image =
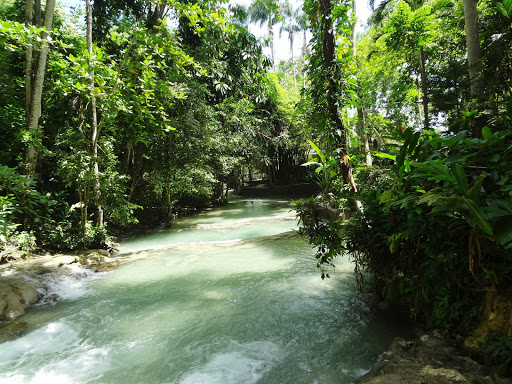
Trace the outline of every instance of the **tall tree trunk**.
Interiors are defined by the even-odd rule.
[[[470,85],[471,97],[478,100],[477,105],[481,107],[481,98],[484,93],[484,84],[481,76],[482,68],[481,60],[482,58],[479,34],[478,19],[477,0],[463,0],[464,8],[465,27],[467,47],[467,53],[469,69]],[[477,116],[476,120],[473,122],[472,131],[473,136],[477,137],[481,136],[481,129],[485,124],[485,120],[483,116]]]
[[[101,197],[101,187],[99,174],[98,153],[98,146],[99,132],[97,120],[96,98],[94,93],[95,89],[95,76],[93,67],[90,62],[90,58],[93,54],[92,39],[92,9],[90,0],[86,0],[87,24],[87,48],[89,55],[90,73],[89,71],[90,81],[91,98],[90,105],[90,122],[92,135],[91,136],[93,161],[93,165],[94,185],[93,189],[94,193],[94,200],[96,208],[96,222],[100,228],[104,226],[104,216],[100,201]]]
[[[25,123],[28,128],[30,109],[32,97],[32,65],[33,49],[32,44],[27,44],[25,55],[25,116]],[[25,13],[25,24],[28,29],[32,26],[33,12],[33,0],[26,0]]]
[[[351,164],[348,155],[346,130],[340,116],[338,105],[338,87],[342,86],[338,80],[334,78],[335,74],[339,72],[338,63],[336,59],[334,26],[330,0],[319,0],[319,6],[321,17],[323,64],[325,70],[330,74],[327,86],[327,104],[329,116],[333,124],[334,139],[339,149],[338,162],[341,170],[344,183],[349,185],[353,192],[357,191],[356,185],[353,177]],[[353,210],[360,209],[360,203],[352,200],[351,205]]]
[[[294,46],[293,48],[294,42],[294,38],[293,31],[290,36],[290,40],[291,56],[292,65],[293,73],[294,86],[296,87],[297,86],[296,77],[296,71],[294,57]]]
[[[481,59],[481,51],[479,33],[478,21],[477,0],[463,0],[464,8],[465,27],[467,47],[467,54],[471,84],[470,88],[472,97],[478,98],[484,94],[484,85],[480,75],[482,70]]]
[[[275,60],[274,41],[273,22],[272,15],[269,15],[268,28],[268,30],[270,38],[271,58],[272,60],[272,68],[274,71],[275,67]]]
[[[34,74],[25,74],[32,77],[31,84],[31,88],[32,94],[30,98],[30,105],[26,120],[26,127],[28,132],[35,136],[38,130],[39,119],[41,114],[41,105],[45,71],[48,52],[47,32],[43,31],[41,34],[41,49],[36,62]],[[26,155],[26,172],[28,176],[38,178],[37,169],[37,164],[39,155],[39,151],[33,143],[30,143]],[[44,23],[44,28],[48,31],[52,30],[53,19],[55,8],[55,0],[48,0],[46,4]]]
[[[423,97],[422,96],[423,112],[423,125],[425,130],[429,130],[429,116],[428,105],[429,101],[428,96],[428,90],[426,77],[425,62],[425,56],[423,47],[421,45],[419,52],[420,69],[421,77],[421,85]]]
[[[417,127],[420,131],[423,123],[424,126],[424,120],[422,120],[423,109],[422,108],[422,100],[420,99],[421,89],[420,81],[419,76],[415,78],[416,87],[418,95],[417,99],[418,115],[418,123]]]
[[[357,108],[357,126],[358,132],[362,135],[363,139],[363,149],[365,157],[365,163],[368,167],[372,165],[372,159],[369,144],[368,134],[365,131],[365,127],[364,112],[360,102]],[[356,26],[356,22],[354,22],[352,26],[351,40],[353,57],[355,62],[357,56],[357,49]],[[357,16],[356,9],[356,0],[352,0],[353,14],[355,18]],[[357,94],[360,99],[360,92],[358,87]]]
[[[306,88],[306,78],[307,74],[306,67],[307,45],[307,28],[303,27],[303,49],[304,63],[303,82],[303,88]]]
[[[356,32],[356,22],[354,22],[352,26],[351,39],[353,55],[354,59],[356,58],[357,54],[357,50],[356,43],[357,45]],[[356,0],[352,0],[352,2],[353,16],[356,17]]]
[[[154,10],[150,16],[148,20],[147,25],[148,28],[153,30],[154,33],[156,33],[156,28],[161,25],[161,21],[164,17],[166,13],[167,9],[167,5],[165,1],[156,5]]]

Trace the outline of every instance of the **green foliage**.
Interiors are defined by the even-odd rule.
[[[3,247],[11,241],[25,249],[29,249],[35,248],[35,235],[45,236],[46,232],[53,224],[52,214],[53,214],[57,204],[50,194],[42,194],[36,190],[36,183],[33,179],[29,179],[17,173],[15,169],[0,164],[0,226],[1,230],[0,239],[0,247]]]
[[[27,193],[17,194],[14,186],[2,191],[0,226],[3,241],[14,238],[19,231],[33,233],[39,245],[62,249],[108,246],[108,233],[118,233],[122,228],[148,218],[143,224],[168,223],[178,212],[226,199],[227,188],[240,188],[245,168],[264,169],[268,165],[282,177],[296,178],[289,165],[299,169],[303,159],[294,159],[295,154],[306,149],[298,126],[289,123],[293,118],[293,104],[298,96],[279,86],[277,79],[270,80],[266,72],[269,64],[258,41],[217,2],[94,2],[94,43],[92,55],[86,49],[81,10],[69,16],[57,10],[51,40],[38,135],[26,131],[24,111],[24,48],[30,43],[37,50],[41,29],[24,27],[23,1],[0,5],[0,77],[2,84],[0,99],[0,134],[10,139],[0,144],[0,160],[10,171],[16,167],[23,169],[24,155],[27,145],[36,145],[41,155],[38,166],[41,170],[39,182],[28,181]],[[98,140],[94,141],[90,115],[93,100],[96,105],[98,119]],[[95,208],[101,206],[108,226],[101,228],[96,225]],[[177,26],[167,26],[168,18],[156,18],[163,8]],[[94,87],[90,87],[92,70],[94,74]]]
[[[481,290],[493,284],[502,290],[510,284],[510,260],[512,245],[507,230],[512,218],[512,200],[509,182],[511,173],[510,164],[512,153],[509,144],[510,130],[492,133],[486,128],[482,139],[467,139],[467,131],[454,135],[439,135],[434,132],[414,133],[411,129],[397,130],[395,137],[404,143],[390,155],[381,156],[395,161],[386,178],[360,194],[364,210],[353,216],[346,226],[347,249],[351,252],[363,255],[362,264],[376,275],[384,297],[407,304],[414,315],[424,318],[430,327],[441,327],[453,332],[469,331],[477,317]]]
[[[485,350],[487,357],[494,366],[498,367],[499,373],[508,377],[512,376],[512,336],[503,334],[495,331],[490,332],[486,335],[485,342]]]

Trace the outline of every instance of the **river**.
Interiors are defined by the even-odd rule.
[[[209,384],[292,383],[348,383],[367,372],[400,330],[388,320],[376,316],[357,292],[350,261],[340,257],[330,279],[321,280],[310,246],[292,231],[297,226],[292,204],[284,200],[233,200],[227,206],[178,220],[171,229],[135,238],[120,245],[120,251],[135,259],[113,271],[64,282],[55,288],[60,300],[34,307],[20,320],[29,322],[29,332],[21,338],[0,345],[0,383],[151,383]]]

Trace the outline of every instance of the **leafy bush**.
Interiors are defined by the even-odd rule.
[[[485,351],[491,363],[498,367],[499,372],[503,375],[512,376],[512,336],[508,336],[497,332],[489,332],[486,337],[485,344]]]
[[[376,155],[387,162],[392,161],[390,166],[368,168],[356,175],[362,188],[357,195],[364,208],[343,223],[338,220],[327,220],[319,212],[319,199],[300,203],[297,207],[302,226],[301,231],[318,250],[317,259],[331,265],[335,256],[345,252],[354,257],[358,278],[362,269],[372,272],[375,291],[383,298],[402,305],[409,309],[412,316],[423,320],[428,327],[445,329],[449,333],[464,333],[470,331],[477,319],[484,292],[490,289],[506,295],[512,282],[512,170],[510,166],[512,160],[511,131],[492,132],[486,126],[482,132],[482,138],[468,138],[466,130],[455,135],[432,132],[415,132],[410,129],[399,130],[387,141],[404,145],[389,144],[389,153]],[[331,207],[343,199],[330,193],[329,198]]]
[[[485,127],[480,138],[466,138],[468,132],[464,131],[456,135],[441,135],[434,132],[419,133],[411,130],[399,131],[393,139],[405,143],[392,154],[382,154],[378,156],[395,161],[388,175],[372,188],[367,188],[360,196],[365,210],[357,213],[345,226],[347,251],[363,255],[361,263],[377,276],[378,287],[384,298],[406,304],[415,316],[422,316],[429,327],[441,327],[453,332],[466,332],[477,318],[482,292],[486,289],[506,290],[511,283],[512,239],[511,159],[512,147],[508,144],[512,135],[509,131],[492,133]]]

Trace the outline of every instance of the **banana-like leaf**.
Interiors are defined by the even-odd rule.
[[[473,200],[477,200],[475,199],[477,198],[484,180],[488,174],[482,173],[475,181],[473,185],[469,190],[467,193],[467,197]]]
[[[503,0],[504,5],[508,12],[511,13],[512,13],[512,0]]]
[[[396,161],[396,156],[384,153],[380,153],[380,152],[378,153],[374,153],[374,156],[377,157],[381,158],[390,159],[394,161]]]
[[[497,224],[496,235],[496,242],[501,245],[503,245],[507,248],[512,247],[512,216],[508,216]]]
[[[319,147],[314,144],[310,139],[309,142],[309,143],[311,146],[315,151],[318,155],[324,164],[326,163],[326,157],[325,155]]]
[[[467,177],[461,165],[456,163],[452,168],[452,172],[459,187],[466,196],[467,193],[469,188],[468,186]]]
[[[491,131],[489,127],[488,126],[484,126],[482,130],[482,137],[487,140],[491,139],[493,136]]]
[[[463,196],[463,200],[471,215],[471,217],[474,221],[476,225],[486,233],[493,236],[493,231],[491,226],[488,221],[486,216],[482,209],[476,205],[474,201]]]
[[[306,162],[308,163],[301,164],[301,166],[305,166],[314,165],[321,167],[323,167],[323,164],[318,162]]]

